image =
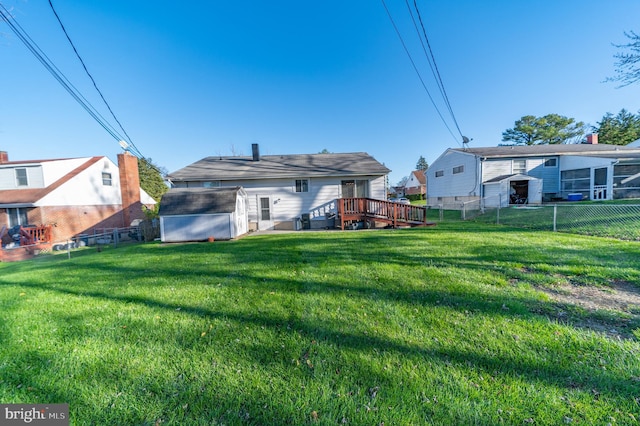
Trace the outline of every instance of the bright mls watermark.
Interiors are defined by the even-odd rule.
[[[23,425],[27,424],[41,426],[69,426],[69,404],[0,404],[0,426]]]

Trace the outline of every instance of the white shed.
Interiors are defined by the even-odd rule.
[[[506,175],[498,176],[483,183],[484,189],[484,198],[486,207],[504,207],[514,203],[512,195],[517,195],[518,199],[527,204],[542,204],[542,180],[527,175],[517,174]]]
[[[227,240],[236,238],[248,232],[248,222],[247,195],[243,187],[224,187],[220,188],[188,188],[172,189],[163,195],[159,208],[161,239],[162,242],[204,241],[212,237],[217,240]]]

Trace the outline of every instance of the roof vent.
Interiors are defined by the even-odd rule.
[[[257,143],[253,143],[255,144],[252,144],[252,153],[253,161],[259,161],[260,159],[259,149],[259,145]]]

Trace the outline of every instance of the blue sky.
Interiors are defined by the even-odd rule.
[[[326,149],[332,152],[367,152],[391,169],[390,183],[394,184],[412,171],[421,154],[431,164],[447,147],[461,147],[461,140],[429,68],[404,1],[385,0],[434,102],[423,88],[380,0],[320,1],[194,1],[190,2],[101,0],[79,2],[52,0],[73,42],[125,130],[142,154],[172,172],[209,155],[251,154],[251,143],[258,143],[262,154],[316,153]],[[607,112],[640,112],[640,85],[619,88],[603,80],[613,75],[615,47],[611,43],[625,44],[624,30],[640,32],[640,4],[637,0],[417,1],[448,98],[462,133],[472,139],[471,146],[497,146],[501,141],[501,134],[523,116],[557,113],[595,126]],[[0,150],[8,151],[11,160],[108,155],[112,160],[121,149],[116,141],[77,104],[5,25],[0,21]],[[0,0],[35,42],[105,118],[110,118],[45,0]]]

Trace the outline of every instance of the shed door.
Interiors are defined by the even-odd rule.
[[[272,200],[271,196],[258,196],[257,204],[258,210],[258,230],[266,230],[273,229],[274,223],[273,225],[272,204]]]
[[[542,185],[543,181],[539,179],[531,179],[528,183],[528,204],[542,204]]]

